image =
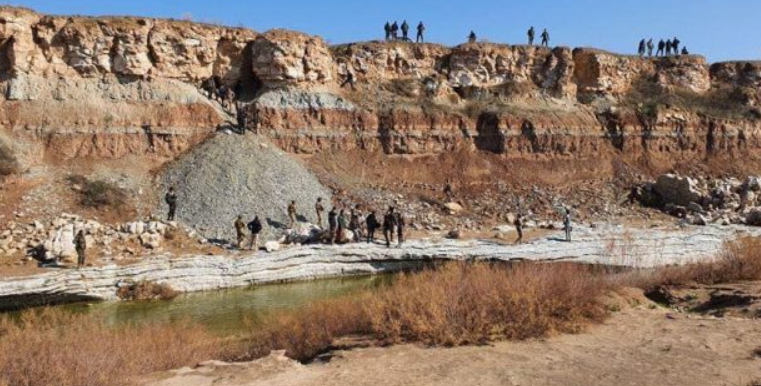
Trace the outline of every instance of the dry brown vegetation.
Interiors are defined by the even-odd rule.
[[[195,364],[202,360],[224,355],[225,346],[200,327],[186,322],[177,322],[173,324],[149,324],[116,328],[105,324],[102,320],[85,315],[73,315],[62,311],[46,309],[41,311],[30,311],[23,315],[20,321],[14,321],[7,318],[0,322],[0,385],[29,386],[53,385],[58,386],[117,386],[128,385],[133,376]]]
[[[264,323],[268,328],[254,334],[244,352],[245,358],[255,358],[277,349],[285,349],[288,356],[300,360],[307,360],[327,349],[335,338],[351,335],[370,335],[383,343],[416,342],[446,346],[483,343],[500,339],[522,339],[546,336],[554,332],[576,332],[590,322],[601,320],[606,313],[597,299],[608,289],[603,279],[586,267],[572,264],[541,264],[521,263],[510,267],[501,265],[456,263],[438,269],[400,276],[391,286],[360,297],[323,302],[293,313],[277,315]]]
[[[74,175],[69,177],[69,181],[79,193],[79,204],[84,207],[98,209],[107,207],[117,209],[121,209],[125,207],[127,200],[127,194],[119,187],[109,182],[100,180],[92,180],[80,175]]]
[[[0,179],[9,175],[16,174],[20,172],[20,166],[17,160],[9,147],[2,143],[0,143]]]
[[[634,271],[614,276],[611,280],[615,285],[635,287],[648,291],[660,286],[667,286],[691,284],[700,284],[709,285],[742,281],[748,281],[761,280],[761,238],[753,238],[749,237],[726,243],[721,253],[712,260],[708,261],[678,266],[663,267],[655,270]]]
[[[727,245],[723,253],[711,262],[647,271],[611,274],[602,269],[578,264],[544,263],[491,264],[485,263],[451,263],[438,268],[400,276],[391,285],[349,297],[317,302],[300,310],[272,315],[253,328],[251,334],[232,343],[207,333],[203,328],[186,322],[119,327],[104,326],[102,321],[86,315],[70,315],[53,310],[27,312],[19,322],[7,319],[0,322],[0,385],[68,385],[122,386],[135,376],[195,363],[207,359],[237,360],[259,358],[274,350],[285,349],[288,356],[305,362],[330,349],[337,338],[359,335],[373,339],[382,344],[413,342],[446,346],[484,343],[495,340],[543,337],[556,333],[573,333],[605,318],[604,294],[625,286],[637,286],[647,290],[658,286],[691,283],[711,284],[749,280],[761,280],[761,240],[748,238]],[[152,285],[141,290],[153,294]]]
[[[134,301],[153,300],[170,300],[175,298],[179,294],[170,285],[162,283],[158,283],[147,281],[141,281],[136,283],[120,287],[117,292],[117,296],[122,299]]]

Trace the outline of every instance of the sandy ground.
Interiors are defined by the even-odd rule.
[[[155,376],[142,385],[156,386],[352,385],[419,386],[438,385],[561,385],[565,386],[622,385],[667,385],[746,386],[761,378],[761,360],[753,352],[761,346],[761,320],[744,318],[721,318],[676,312],[648,304],[619,311],[603,325],[594,327],[584,333],[523,342],[505,342],[483,347],[427,348],[414,345],[405,345],[386,348],[362,348],[335,352],[329,362],[302,365],[276,355],[251,363],[230,365],[219,363],[207,363],[195,369],[185,369]]]

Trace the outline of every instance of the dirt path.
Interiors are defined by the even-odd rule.
[[[485,347],[437,348],[432,349],[411,345],[338,351],[329,363],[302,365],[275,355],[252,363],[231,365],[210,363],[193,370],[187,369],[154,377],[146,386],[175,386],[335,385],[382,385],[386,386],[441,385],[560,385],[564,386],[583,385],[669,385],[744,386],[761,377],[761,359],[754,357],[753,351],[761,346],[761,321],[750,319],[704,317],[641,306],[616,313],[605,325],[594,327],[585,333],[524,342],[507,342]]]

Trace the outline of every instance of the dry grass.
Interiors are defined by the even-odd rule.
[[[108,208],[113,208],[119,210],[124,208],[128,200],[127,195],[124,190],[109,182],[100,180],[92,180],[80,175],[74,175],[69,177],[69,181],[75,188],[79,195],[79,204],[84,207],[97,209]]]
[[[577,332],[586,324],[603,319],[605,312],[598,299],[608,290],[604,280],[586,267],[572,264],[541,264],[521,263],[508,267],[499,265],[459,263],[446,265],[439,269],[401,276],[391,286],[357,297],[317,303],[301,311],[279,315],[265,322],[266,329],[254,334],[244,350],[246,359],[262,356],[273,350],[285,349],[288,356],[300,360],[308,360],[328,348],[337,337],[352,335],[369,335],[383,343],[416,342],[446,346],[483,343],[501,339],[522,339],[546,336],[555,332]]]
[[[147,281],[141,281],[133,284],[120,287],[117,292],[117,296],[122,299],[134,301],[157,300],[170,300],[175,298],[179,294],[170,285],[162,283],[158,283]]]
[[[655,270],[635,271],[612,277],[610,281],[615,282],[617,286],[627,286],[640,288],[649,291],[661,286],[667,286],[691,284],[697,284],[710,285],[743,281],[761,280],[761,238],[753,238],[749,237],[726,243],[722,251],[713,260],[679,266],[664,267]]]
[[[102,320],[86,315],[74,315],[58,310],[47,309],[24,313],[19,322],[6,318],[0,321],[0,385],[29,386],[53,385],[58,386],[118,386],[130,384],[133,376],[190,365],[209,358],[223,356],[225,347],[201,327],[185,322],[158,325],[154,324],[116,328],[105,325]]]
[[[7,176],[14,174],[18,174],[20,171],[20,166],[17,160],[9,147],[2,143],[0,143],[0,179]]]

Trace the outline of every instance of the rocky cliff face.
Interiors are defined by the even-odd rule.
[[[686,56],[652,59],[618,55],[592,49],[547,48],[480,43],[447,48],[439,45],[371,42],[329,47],[321,38],[291,31],[275,30],[260,34],[242,29],[145,18],[93,18],[44,16],[21,8],[0,7],[0,121],[4,130],[21,141],[43,143],[62,157],[118,157],[128,154],[152,154],[170,158],[198,143],[234,116],[200,90],[201,84],[212,77],[238,92],[247,121],[247,128],[269,136],[285,150],[296,153],[354,149],[410,154],[438,153],[458,148],[481,150],[515,156],[593,156],[604,151],[622,152],[636,158],[651,157],[691,159],[721,152],[752,151],[759,145],[761,66],[757,63],[720,63],[709,66],[701,56]],[[342,82],[352,73],[356,88]]]

